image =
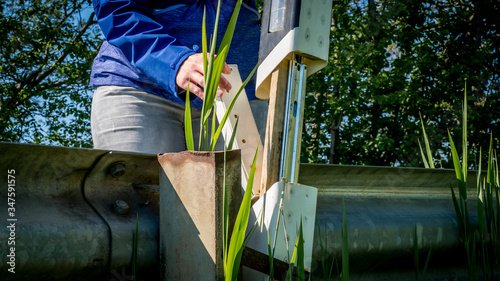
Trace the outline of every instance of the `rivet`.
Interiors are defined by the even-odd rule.
[[[308,28],[306,29],[305,38],[307,40],[309,40],[310,36],[310,29]]]
[[[108,167],[108,171],[113,177],[117,177],[122,176],[125,172],[125,163],[121,162],[115,162]]]
[[[128,204],[125,201],[121,200],[115,200],[114,204],[113,205],[113,212],[118,215],[124,216],[128,214],[130,208]]]
[[[242,143],[246,143],[246,140],[244,139],[242,139]]]
[[[324,42],[323,38],[321,35],[318,40],[318,43],[319,47],[322,47]]]

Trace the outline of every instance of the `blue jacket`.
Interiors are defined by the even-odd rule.
[[[94,61],[91,77],[90,85],[95,87],[105,85],[129,86],[144,90],[179,104],[184,104],[183,100],[179,97],[175,79],[179,67],[187,57],[201,51],[202,23],[204,6],[206,9],[207,37],[213,30],[218,0],[172,0],[168,1],[128,0],[93,0],[94,9],[101,29],[106,39]],[[236,29],[226,62],[230,64],[237,64],[243,80],[247,77],[258,61],[258,53],[260,32],[258,24],[260,16],[255,8],[254,0],[251,6],[243,3],[238,19]],[[222,40],[224,32],[231,16],[236,0],[223,0],[219,22],[218,41]],[[254,77],[245,90],[250,100],[255,99],[255,83]],[[202,101],[198,99],[192,102],[193,107],[201,108]]]

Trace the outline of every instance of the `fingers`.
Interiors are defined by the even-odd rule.
[[[176,78],[176,85],[185,90],[186,91],[189,83],[189,92],[195,94],[198,98],[204,99],[204,93],[203,88],[205,87],[203,74],[204,70],[203,65],[203,53],[198,53],[190,56],[182,63],[178,71]],[[223,90],[230,91],[232,86],[229,82],[225,77],[221,76],[219,82],[217,92],[217,96],[221,97],[223,93]],[[221,73],[227,74],[231,74],[231,68],[225,62]]]
[[[226,62],[225,64],[224,62],[224,66],[222,72],[223,73],[229,75],[227,74],[231,74],[231,69]]]
[[[219,82],[219,87],[222,89],[227,90],[225,91],[230,91],[232,87],[232,86],[227,79],[223,76],[221,76]]]

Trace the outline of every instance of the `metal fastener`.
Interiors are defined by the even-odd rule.
[[[113,212],[118,215],[124,216],[128,214],[130,208],[128,204],[125,201],[121,200],[116,200],[113,205]]]
[[[125,172],[125,163],[121,162],[115,162],[108,167],[108,171],[113,177],[117,177],[122,176]]]

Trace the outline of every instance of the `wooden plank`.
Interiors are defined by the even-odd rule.
[[[244,89],[243,89],[234,104],[231,112],[222,131],[226,146],[229,142],[238,119],[238,128],[236,129],[235,140],[232,149],[241,149],[241,159],[242,163],[241,168],[241,178],[243,188],[246,188],[257,146],[259,149],[257,156],[253,187],[253,194],[258,195],[260,191],[261,173],[263,154],[263,150],[261,141],[253,114]],[[242,82],[237,65],[229,65],[232,71],[230,75],[225,75],[226,79],[231,83],[232,89],[216,100],[216,114],[219,122],[221,121],[233,98],[242,84]]]
[[[264,194],[268,188],[272,186],[274,183],[279,181],[279,175],[281,152],[283,137],[283,132],[284,116],[286,101],[286,95],[288,75],[289,60],[283,60],[273,72],[271,76],[271,81],[269,107],[266,129],[266,134],[265,138],[263,154],[262,171],[260,191],[260,197]]]

